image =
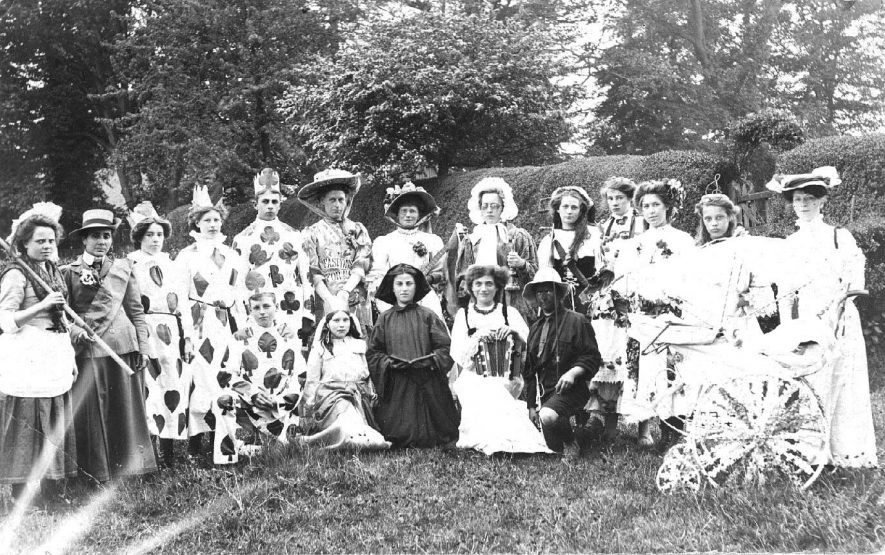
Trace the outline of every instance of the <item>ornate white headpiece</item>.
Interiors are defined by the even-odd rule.
[[[485,192],[499,192],[503,206],[501,217],[501,222],[506,222],[514,220],[518,214],[518,208],[514,200],[511,186],[503,179],[499,177],[485,177],[475,184],[471,191],[471,196],[469,202],[469,214],[471,221],[475,224],[479,224],[483,223],[482,214],[480,208],[480,193]]]
[[[256,197],[261,194],[268,191],[282,194],[280,183],[279,173],[271,168],[265,168],[256,175],[253,181],[254,191]]]
[[[147,219],[151,218],[157,221],[162,220],[150,201],[144,201],[135,206],[126,218],[131,228],[134,228],[139,223]]]
[[[195,185],[193,190],[192,207],[194,209],[210,207],[214,207],[209,194],[207,185]]]
[[[57,223],[62,213],[62,207],[51,202],[39,202],[32,205],[32,208],[28,209],[17,218],[12,221],[10,234],[6,242],[11,242],[17,228],[24,220],[31,216],[38,215],[44,216]]]

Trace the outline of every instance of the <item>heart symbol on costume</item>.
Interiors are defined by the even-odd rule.
[[[175,314],[178,307],[178,296],[173,292],[169,292],[166,297],[166,300],[169,312]]]
[[[178,415],[178,434],[181,435],[187,429],[188,412],[186,411]]]
[[[147,367],[148,372],[155,381],[161,373],[161,368],[158,359],[149,359]]]
[[[160,267],[156,265],[150,267],[148,272],[153,282],[158,286],[162,287],[163,283],[163,273]]]
[[[161,415],[153,415],[153,419],[156,426],[157,432],[160,433],[163,431],[165,424],[165,418]]]
[[[150,298],[144,295],[141,295],[141,303],[143,307],[144,312],[147,313],[150,311]]]
[[[172,391],[167,391],[164,395],[164,402],[166,406],[170,412],[174,412],[178,406],[180,402],[181,396],[179,392],[174,390],[170,390]]]
[[[164,344],[170,345],[171,341],[171,330],[165,323],[161,323],[156,326],[157,335]]]

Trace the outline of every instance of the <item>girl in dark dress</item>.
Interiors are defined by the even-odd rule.
[[[399,264],[389,270],[379,286],[376,297],[392,305],[392,309],[383,313],[376,322],[367,353],[370,370],[380,401],[375,413],[383,436],[396,447],[430,447],[452,443],[457,440],[460,418],[447,382],[447,374],[453,363],[449,353],[450,337],[443,321],[431,310],[417,304],[430,290],[422,271],[406,264]]]

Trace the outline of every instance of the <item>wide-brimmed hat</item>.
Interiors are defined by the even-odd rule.
[[[774,175],[766,185],[766,189],[779,193],[796,190],[810,186],[821,186],[828,190],[841,184],[841,180],[835,167],[830,166],[818,167],[810,173],[786,175],[778,174]]]
[[[419,218],[415,226],[416,228],[432,217],[438,215],[441,211],[433,196],[422,187],[417,187],[412,182],[408,182],[401,187],[388,188],[384,201],[385,211],[385,217],[390,221],[398,226],[400,225],[398,221],[398,211],[403,204],[414,204],[418,207],[419,213]]]
[[[137,225],[143,222],[149,221],[151,223],[155,223],[161,226],[166,238],[171,237],[171,224],[168,219],[161,218],[150,201],[143,201],[134,208],[127,217],[128,222],[132,231],[134,231]]]
[[[409,274],[414,278],[416,285],[416,290],[413,302],[417,303],[421,300],[429,293],[431,289],[423,273],[418,269],[413,266],[406,264],[397,264],[388,270],[377,289],[375,297],[380,300],[392,305],[396,305],[397,299],[393,289],[393,284],[396,276],[404,274]]]
[[[119,225],[120,221],[111,210],[103,209],[91,209],[85,211],[82,216],[82,223],[81,227],[70,232],[69,237],[82,236],[83,233],[93,229],[108,229],[115,231]]]
[[[336,169],[328,169],[315,174],[314,181],[300,189],[297,194],[297,199],[311,211],[325,218],[325,212],[320,205],[320,200],[324,193],[332,188],[345,190],[351,198],[359,192],[361,185],[361,176],[344,170]],[[353,201],[349,201],[345,212],[346,216]]]
[[[543,267],[536,272],[534,278],[530,282],[525,285],[522,296],[528,300],[535,300],[536,296],[536,288],[540,285],[553,285],[556,290],[557,295],[559,299],[563,299],[570,292],[570,285],[563,282],[559,274],[553,268],[547,267]]]

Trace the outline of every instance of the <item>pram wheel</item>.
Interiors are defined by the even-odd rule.
[[[687,431],[687,443],[701,472],[714,487],[726,485],[761,485],[773,480],[789,480],[802,490],[808,488],[819,476],[825,463],[829,439],[829,428],[820,400],[805,380],[766,375],[745,375],[711,386],[701,395]]]

